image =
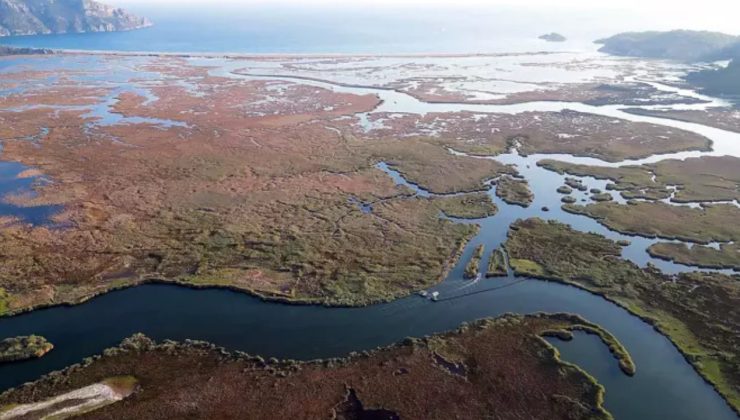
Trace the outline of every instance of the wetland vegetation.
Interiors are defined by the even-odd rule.
[[[538,165],[561,174],[591,177],[613,181],[605,186],[628,200],[626,205],[613,202],[604,195],[604,201],[584,206],[575,205],[576,200],[568,200],[563,208],[567,211],[592,217],[609,228],[626,234],[696,242],[703,244],[720,242],[718,247],[695,245],[690,246],[683,243],[657,243],[650,246],[647,251],[653,257],[688,265],[710,268],[737,269],[740,263],[736,242],[740,237],[740,233],[737,229],[740,212],[737,201],[740,196],[740,159],[732,156],[706,156],[682,160],[670,159],[639,166],[605,167],[583,165],[546,159],[539,161]],[[690,206],[671,204],[696,203],[702,204]],[[591,197],[597,201],[600,195]]]
[[[515,273],[570,284],[604,296],[651,323],[674,341],[698,371],[738,410],[737,278],[713,273],[666,275],[620,258],[625,243],[534,219],[514,223],[504,248],[494,248],[487,265],[481,268],[487,245],[468,245],[482,225],[490,233],[492,218],[501,210],[508,225],[511,205],[541,204],[539,179],[524,178],[531,166],[505,164],[514,154],[562,153],[614,162],[671,152],[708,151],[712,141],[699,134],[667,126],[568,110],[476,113],[464,111],[383,113],[377,110],[390,103],[380,95],[266,78],[228,77],[177,57],[150,57],[132,60],[112,56],[100,58],[108,66],[126,65],[138,78],[114,83],[92,83],[99,75],[84,68],[59,71],[60,76],[44,71],[0,75],[0,82],[14,89],[21,79],[44,88],[0,96],[0,129],[4,159],[20,162],[24,169],[11,177],[34,180],[29,189],[4,193],[1,204],[21,208],[52,206],[60,210],[41,223],[0,215],[0,317],[47,305],[77,303],[101,293],[154,280],[199,288],[218,286],[247,292],[267,300],[334,306],[361,306],[394,300],[436,286],[452,272],[459,277],[506,276],[510,264]],[[603,328],[570,315],[509,316],[350,358],[310,363],[270,360],[225,352],[205,344],[153,343],[140,335],[97,358],[0,396],[2,404],[36,404],[90,387],[107,394],[109,385],[130,390],[110,397],[96,415],[112,418],[176,413],[218,417],[228,413],[284,413],[295,417],[304,408],[319,416],[349,417],[377,413],[427,419],[430,413],[475,418],[505,406],[505,418],[610,418],[602,407],[603,389],[577,367],[562,362],[543,336],[568,338],[577,330],[598,336],[616,357],[623,372],[633,376],[637,368],[622,344]],[[706,157],[610,168],[546,161],[542,165],[558,173],[612,180],[607,187],[629,198],[681,201],[730,201],[738,197],[737,157]],[[630,206],[604,201],[565,209],[594,218],[620,232],[708,242],[736,240],[737,207],[727,203],[685,209],[665,203],[632,201]],[[712,266],[732,260],[735,241],[719,248],[651,245],[650,255],[690,264]],[[568,177],[558,191],[566,203],[586,202],[589,181]],[[636,92],[636,87],[621,85],[591,87],[617,103]],[[183,404],[164,398],[174,392],[196,402],[192,412],[180,412]],[[655,96],[644,85],[640,90],[652,101],[676,101],[675,95]],[[593,200],[611,201],[612,194],[591,188]],[[300,64],[321,66],[342,58]],[[579,90],[576,85],[558,87],[552,91]],[[141,82],[153,71],[157,82]]]
[[[482,418],[494,411],[501,419],[534,418],[609,419],[611,415],[603,407],[604,390],[592,377],[576,366],[561,361],[557,350],[541,337],[558,330],[561,334],[580,330],[599,331],[598,327],[577,316],[564,314],[530,316],[510,315],[470,323],[453,332],[417,339],[410,339],[393,346],[353,355],[345,359],[332,359],[308,362],[259,358],[240,353],[231,353],[203,342],[166,342],[157,344],[140,334],[125,340],[120,347],[106,350],[103,355],[0,395],[0,407],[30,404],[89,386],[107,378],[124,376],[136,378],[138,390],[129,396],[124,403],[107,405],[95,411],[95,418],[116,418],[172,416],[221,417],[225,414],[252,417],[328,417],[355,418],[370,411],[407,419],[440,418]],[[606,332],[597,332],[606,343],[616,343],[615,339]],[[615,347],[615,355],[625,350]]]
[[[670,144],[657,140],[643,143],[644,137],[663,139],[666,128],[570,111],[476,117],[467,113],[430,114],[420,122],[407,114],[383,122],[389,130],[359,131],[351,116],[371,110],[380,103],[377,96],[349,94],[289,83],[279,92],[284,101],[272,100],[274,82],[212,77],[205,68],[190,65],[178,58],[153,58],[133,67],[142,72],[154,70],[191,88],[173,85],[151,87],[152,102],[134,90],[120,93],[110,109],[124,118],[144,118],[147,124],[105,124],[70,106],[92,106],[111,92],[108,87],[71,82],[39,94],[18,94],[0,98],[2,105],[10,108],[31,99],[60,108],[30,108],[3,114],[3,156],[23,163],[55,182],[38,185],[34,194],[8,194],[3,200],[16,206],[59,205],[64,209],[45,226],[13,221],[0,229],[0,288],[4,289],[0,313],[8,314],[46,305],[80,301],[112,289],[155,279],[199,287],[212,285],[236,288],[268,299],[331,305],[362,305],[391,300],[437,284],[455,262],[461,248],[478,228],[438,218],[440,212],[452,217],[471,218],[490,216],[496,208],[481,192],[489,189],[488,180],[501,177],[497,191],[511,202],[526,204],[533,200],[526,182],[513,178],[517,169],[494,160],[454,154],[448,148],[475,149],[477,141],[462,141],[460,135],[486,127],[492,136],[479,141],[500,151],[516,143],[523,153],[588,150],[588,154],[611,160],[671,150],[705,149],[709,140],[692,133],[673,130]],[[408,187],[396,187],[388,176],[374,167],[382,161],[418,186],[437,194],[472,192],[468,195],[430,198],[411,197]],[[420,135],[425,123],[441,127],[440,136]],[[86,77],[85,69],[66,70],[67,80]],[[578,129],[567,136],[552,135],[569,127]],[[617,136],[621,141],[598,143],[603,136]],[[160,123],[186,119],[186,125]],[[602,146],[588,148],[584,142],[596,142]],[[123,58],[107,57],[113,66]],[[372,209],[359,208],[355,199]],[[499,133],[490,126],[503,124]],[[32,75],[42,81],[46,73]],[[49,128],[39,135],[38,126]]]
[[[519,179],[509,176],[503,176],[496,181],[496,195],[506,203],[518,205],[523,207],[527,207],[534,201],[534,195],[530,189],[527,181],[523,179]]]
[[[729,131],[740,132],[740,110],[736,108],[711,108],[704,110],[658,110],[635,108],[628,108],[623,111],[637,115],[651,116],[663,118],[668,118],[680,121],[701,124]]]
[[[730,201],[740,199],[740,158],[732,156],[705,156],[698,158],[688,158],[684,160],[668,159],[652,164],[636,166],[605,167],[576,164],[548,159],[539,160],[538,165],[561,174],[565,173],[578,176],[589,176],[613,181],[609,188],[621,192],[625,198],[643,198],[653,200],[670,198],[674,202],[691,202]]]
[[[433,193],[442,194],[476,191],[486,191],[488,187],[485,182],[502,174],[512,174],[516,173],[515,169],[501,164],[494,160],[485,160],[462,156],[451,155],[444,145],[437,141],[427,140],[408,139],[403,141],[372,142],[367,145],[360,143],[355,150],[369,154],[403,174],[405,179]]]
[[[155,279],[200,287],[211,285],[234,287],[269,299],[333,305],[363,305],[402,297],[440,282],[462,246],[478,229],[438,218],[440,210],[452,216],[485,216],[495,211],[495,206],[480,195],[434,199],[412,198],[374,165],[381,159],[402,172],[412,181],[437,192],[486,190],[486,180],[513,169],[497,162],[466,157],[452,157],[442,145],[429,141],[367,142],[326,129],[325,121],[374,107],[377,97],[336,94],[320,90],[308,102],[306,89],[295,86],[284,93],[296,100],[285,110],[281,102],[268,104],[283,113],[278,117],[255,117],[236,109],[270,95],[267,84],[208,78],[207,69],[181,66],[182,62],[163,63],[162,71],[177,77],[183,71],[211,95],[194,96],[187,90],[169,86],[152,89],[159,96],[156,107],[146,106],[139,95],[125,94],[115,106],[122,115],[174,120],[186,109],[214,106],[213,112],[190,116],[191,128],[148,125],[94,125],[78,111],[44,109],[31,111],[16,124],[3,126],[4,156],[28,163],[56,182],[39,186],[35,196],[12,194],[4,199],[19,206],[59,203],[66,209],[51,220],[74,228],[60,229],[14,221],[0,230],[0,288],[4,289],[1,310],[5,314],[54,303],[77,302],[111,289]],[[51,129],[33,143],[24,140],[25,134],[41,124]],[[84,90],[83,103],[92,102],[100,92]],[[364,212],[350,198],[372,204],[372,212]],[[125,137],[125,142],[94,140]],[[236,127],[252,134],[247,140]],[[79,92],[83,88],[71,87],[65,93]],[[254,105],[261,114],[265,105]],[[315,101],[324,102],[317,111]]]
[[[613,197],[610,193],[606,192],[602,192],[598,193],[595,193],[591,195],[591,200],[598,202],[603,202],[612,201]]]
[[[718,248],[696,244],[688,245],[684,243],[674,243],[660,242],[650,246],[647,250],[651,256],[683,264],[707,268],[722,269],[733,269],[740,272],[740,247],[737,242],[719,244]]]
[[[8,338],[0,340],[0,363],[20,361],[25,360],[42,357],[47,353],[52,350],[54,346],[43,337],[32,335],[30,336],[23,336]]]
[[[488,270],[487,268],[486,277],[500,277],[507,276],[508,272],[507,268],[506,257],[505,251],[501,248],[497,248],[493,251],[489,261]]]
[[[577,202],[577,200],[575,197],[568,195],[561,197],[561,202],[568,204],[572,204]]]
[[[740,277],[711,273],[684,273],[671,277],[649,267],[643,269],[621,258],[621,245],[598,234],[579,232],[562,223],[535,219],[519,220],[512,225],[506,244],[512,269],[518,274],[568,283],[601,295],[625,308],[649,322],[672,340],[702,375],[737,409],[740,405],[740,371],[738,362],[740,343],[740,312],[737,304],[740,300]]]
[[[711,151],[711,141],[704,136],[688,131],[660,126],[655,124],[615,119],[607,116],[565,109],[558,112],[546,112],[528,111],[512,114],[508,113],[432,112],[425,115],[405,114],[373,113],[372,122],[383,125],[372,126],[367,129],[354,129],[355,136],[377,138],[382,140],[403,138],[407,141],[429,143],[430,137],[434,142],[458,151],[479,156],[499,155],[515,147],[522,155],[558,153],[597,158],[610,162],[647,157],[652,155],[690,150]],[[522,102],[541,98],[521,98]],[[409,173],[410,180],[414,181],[414,177]],[[435,192],[444,192],[439,190],[431,189]],[[423,149],[429,145],[420,145]]]
[[[451,217],[465,219],[479,219],[489,217],[495,215],[498,210],[496,206],[491,200],[487,193],[471,193],[462,195],[446,196],[434,198],[434,202],[438,207],[446,216]]]
[[[469,261],[465,268],[464,273],[464,277],[468,279],[476,279],[480,274],[480,266],[483,256],[485,249],[484,245],[480,243],[475,249],[472,256]]]
[[[627,234],[704,243],[736,241],[740,240],[740,224],[735,223],[740,219],[740,208],[732,204],[717,204],[705,205],[699,208],[672,205],[661,202],[634,201],[629,204],[620,204],[612,202],[601,202],[589,204],[585,206],[568,204],[563,208],[572,213],[588,215],[613,230]]]

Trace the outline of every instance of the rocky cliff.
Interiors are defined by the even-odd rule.
[[[122,9],[99,3],[92,0],[0,0],[0,36],[7,36],[68,33],[121,31],[136,29],[149,26],[151,22],[146,19],[135,16]]]

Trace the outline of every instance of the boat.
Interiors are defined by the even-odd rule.
[[[422,297],[426,297],[428,296],[428,292],[425,290],[423,290],[418,292],[418,295]]]
[[[431,293],[431,300],[436,301],[438,301],[439,294],[440,293],[436,291]]]

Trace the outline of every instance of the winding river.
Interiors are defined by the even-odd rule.
[[[270,357],[304,359],[332,357],[392,344],[408,336],[420,336],[453,329],[463,322],[507,313],[574,312],[607,328],[626,346],[638,367],[635,377],[624,376],[606,347],[594,337],[578,334],[573,342],[551,341],[561,349],[563,358],[584,368],[606,387],[606,408],[618,419],[737,419],[727,403],[696,373],[670,341],[640,319],[604,299],[574,287],[531,279],[510,277],[472,281],[463,280],[462,272],[476,245],[484,243],[488,252],[504,242],[509,225],[518,218],[537,217],[559,220],[583,231],[593,231],[614,239],[630,239],[631,245],[624,248],[623,256],[644,267],[649,261],[670,274],[697,269],[651,258],[645,251],[653,239],[629,237],[611,231],[589,218],[562,212],[556,188],[563,183],[563,177],[535,166],[544,155],[521,157],[515,151],[493,158],[505,163],[515,164],[534,190],[535,202],[528,208],[508,205],[490,193],[500,212],[486,219],[455,221],[481,224],[481,233],[467,244],[464,253],[445,281],[432,289],[441,293],[439,303],[412,296],[389,303],[362,308],[333,308],[279,304],[223,289],[194,290],[170,285],[148,285],[112,292],[75,307],[60,306],[0,319],[0,337],[33,334],[45,335],[57,348],[42,359],[0,366],[0,390],[15,386],[98,353],[137,331],[158,339],[201,339],[232,349]],[[374,112],[408,112],[417,113],[458,111],[491,112],[559,111],[567,109],[670,126],[702,134],[713,140],[713,152],[684,152],[616,163],[565,155],[546,155],[550,158],[599,165],[622,165],[693,156],[730,154],[740,156],[740,135],[700,125],[623,113],[618,106],[594,107],[576,103],[542,102],[511,105],[429,104],[392,90],[340,86],[325,82],[298,80],[302,82],[343,92],[378,95],[384,102]],[[386,165],[378,165],[399,184],[407,185],[422,197],[430,193],[410,183]],[[233,74],[237,62],[221,66],[214,74],[253,79],[259,77]],[[587,187],[604,189],[605,181],[584,177]],[[579,201],[587,196],[576,192]],[[489,261],[487,252],[481,267]]]

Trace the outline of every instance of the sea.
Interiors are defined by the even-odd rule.
[[[0,44],[15,46],[59,49],[145,52],[322,54],[496,53],[551,51],[592,51],[598,48],[594,41],[621,31],[672,28],[666,19],[656,20],[653,16],[624,9],[606,10],[602,8],[546,6],[432,6],[371,6],[366,3],[353,3],[343,6],[280,4],[225,4],[216,1],[163,5],[136,3],[127,6],[127,10],[150,19],[154,27],[126,32],[29,36],[0,38]],[[539,35],[557,31],[568,38],[567,42],[556,43],[539,40]]]

